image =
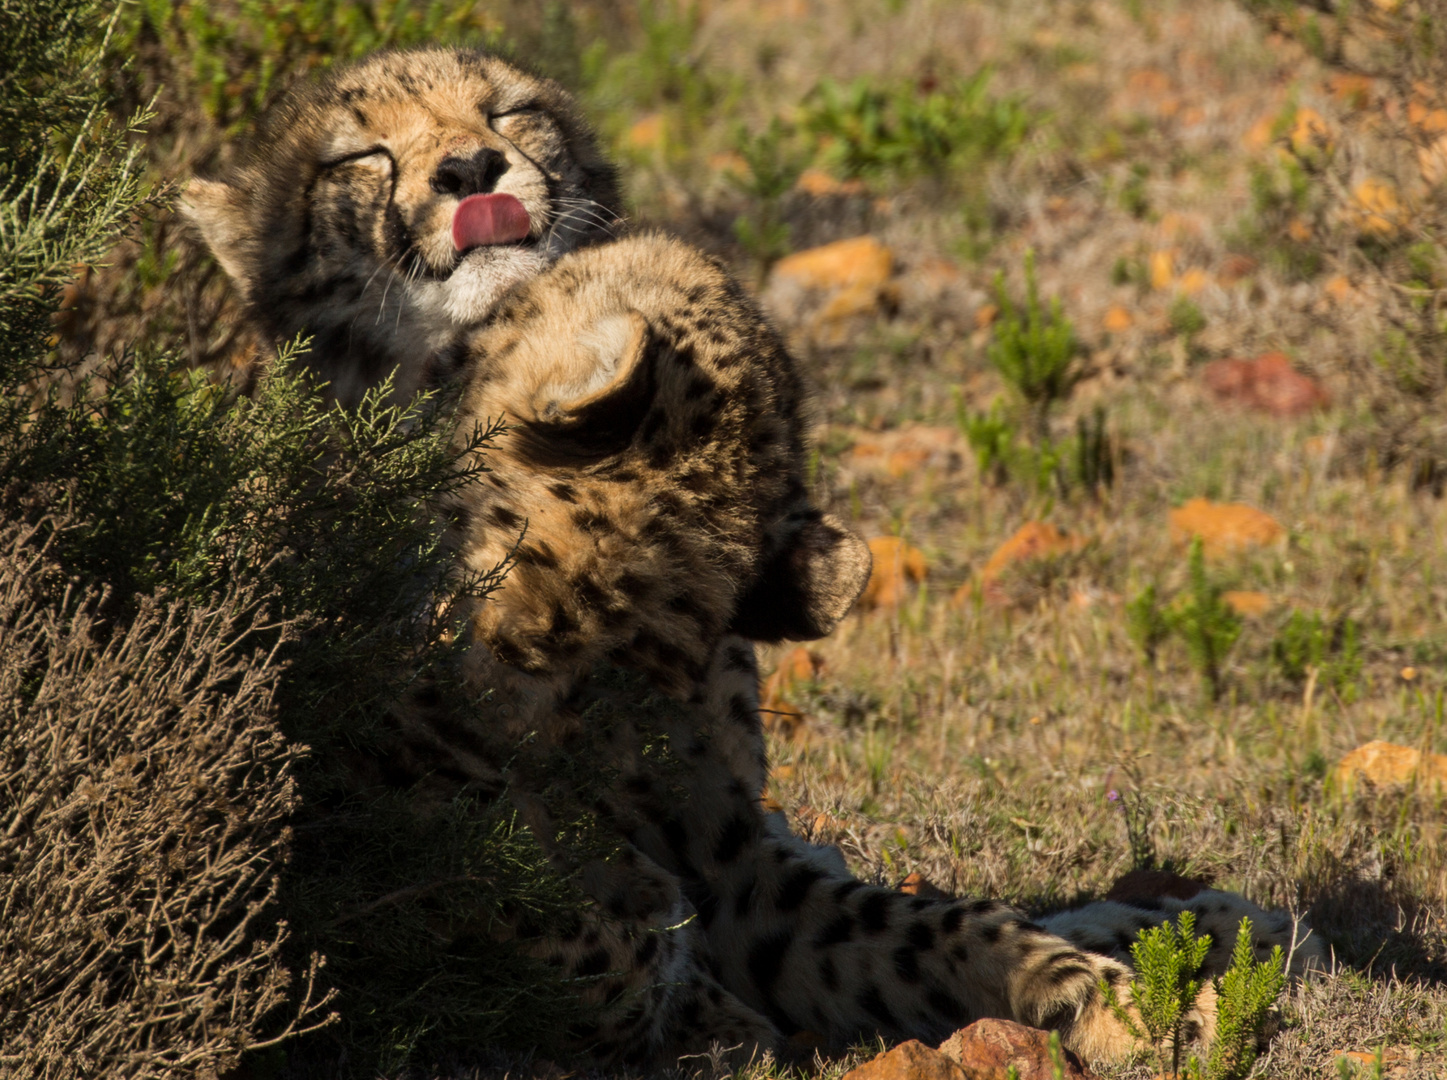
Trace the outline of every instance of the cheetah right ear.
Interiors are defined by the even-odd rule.
[[[249,208],[245,194],[239,187],[223,182],[193,178],[187,185],[180,207],[182,214],[196,227],[212,253],[233,283],[244,295],[246,291],[246,254],[250,237],[247,228]]]
[[[630,310],[624,314],[606,317],[579,336],[577,348],[566,371],[556,372],[534,396],[534,419],[518,430],[530,455],[540,464],[548,461],[559,464],[601,459],[621,452],[630,444],[655,398],[655,374],[651,356],[651,331],[646,319],[639,312]]]

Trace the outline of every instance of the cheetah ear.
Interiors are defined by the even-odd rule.
[[[555,374],[534,396],[534,419],[519,428],[520,446],[538,463],[566,464],[599,459],[621,453],[631,442],[653,402],[655,391],[654,366],[650,359],[651,332],[645,317],[633,310],[600,320],[577,338],[578,347],[568,371]]]
[[[180,207],[182,214],[200,233],[213,255],[236,287],[244,294],[246,290],[245,256],[250,234],[247,229],[248,209],[244,192],[240,188],[224,182],[193,178],[187,185]]]
[[[758,641],[809,640],[826,636],[851,607],[868,582],[873,560],[867,544],[832,516],[812,510],[786,544],[765,566],[760,578],[740,600],[731,625],[731,631]]]

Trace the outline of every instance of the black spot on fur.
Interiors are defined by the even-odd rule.
[[[886,929],[888,924],[888,894],[881,891],[876,891],[866,898],[859,906],[858,913],[861,923],[866,931],[873,933],[879,933]]]
[[[958,932],[964,920],[965,912],[963,908],[958,906],[950,908],[941,919],[941,931],[947,935],[952,935]]]
[[[910,927],[906,935],[908,943],[914,948],[926,952],[934,946],[935,938],[934,931],[927,924],[920,922]]]
[[[596,976],[604,974],[610,970],[610,959],[606,950],[598,947],[583,957],[574,970],[575,975],[581,977]]]
[[[752,729],[759,724],[758,714],[749,699],[744,694],[736,694],[731,697],[729,702],[728,713],[730,720],[746,729]]]
[[[821,982],[826,989],[832,993],[838,991],[840,983],[838,971],[831,957],[826,957],[818,964],[818,974]]]
[[[824,875],[819,871],[807,866],[801,866],[789,874],[782,883],[776,903],[779,911],[787,913],[797,910],[807,898],[812,888]]]
[[[735,916],[741,919],[747,916],[753,905],[753,900],[757,882],[754,877],[750,877],[736,895],[734,902],[734,910]]]
[[[997,925],[988,925],[981,929],[980,936],[987,944],[994,944],[999,941],[1001,934],[1001,928]]]
[[[784,958],[792,939],[790,931],[780,930],[761,938],[750,947],[747,959],[749,975],[755,986],[768,1000],[773,998],[772,990],[782,968]]]
[[[890,1032],[898,1029],[898,1021],[885,1002],[878,985],[870,983],[859,995],[856,1000],[859,1006],[879,1023],[884,1030]]]
[[[824,948],[849,941],[852,937],[854,925],[854,919],[846,912],[840,914],[828,923],[816,938],[814,943],[817,947]]]
[[[851,879],[838,884],[833,891],[833,899],[837,902],[842,902],[854,892],[864,887],[863,883],[855,879]]]
[[[947,992],[938,988],[931,988],[927,995],[927,1001],[930,1008],[935,1014],[948,1022],[950,1026],[956,1029],[966,1025],[971,1019],[969,1012],[959,1000]]]
[[[714,858],[718,862],[726,865],[735,861],[753,836],[753,829],[749,820],[740,815],[735,815],[725,826],[714,849]]]
[[[893,967],[896,974],[902,981],[911,984],[917,983],[920,978],[918,958],[918,952],[914,949],[907,946],[903,946],[895,949],[893,953]]]

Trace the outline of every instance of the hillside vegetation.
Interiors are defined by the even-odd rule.
[[[258,351],[236,327],[226,283],[168,210],[177,183],[227,162],[233,141],[290,81],[384,45],[455,39],[505,51],[572,86],[622,163],[634,223],[666,227],[721,255],[764,296],[817,387],[819,496],[875,543],[877,575],[861,607],[831,639],[766,656],[774,799],[803,834],[839,845],[860,875],[896,884],[915,872],[940,888],[1046,908],[1101,894],[1126,869],[1161,866],[1306,913],[1342,962],[1333,977],[1288,992],[1281,1029],[1257,1076],[1437,1076],[1447,1064],[1447,839],[1442,826],[1447,738],[1447,17],[1432,0],[1163,0],[1018,0],[751,0],[433,4],[400,0],[150,0],[122,9],[87,77],[26,98],[3,80],[7,184],[55,166],[101,96],[113,116],[149,113],[94,144],[118,197],[47,218],[88,223],[4,281],[11,421],[0,432],[9,563],[0,562],[2,632],[124,650],[128,631],[159,635],[181,669],[225,648],[235,686],[271,663],[288,676],[232,701],[226,745],[266,790],[226,840],[258,852],[309,844],[295,805],[327,807],[319,822],[377,841],[377,859],[349,868],[298,857],[316,877],[243,876],[229,919],[251,918],[261,964],[285,956],[291,990],[243,993],[251,1031],[214,1060],[341,1012],[339,1023],[251,1058],[248,1069],[298,1070],[346,1045],[381,1069],[443,1062],[460,1077],[494,1065],[463,1055],[472,1033],[527,1039],[532,973],[509,965],[494,998],[419,978],[429,959],[412,908],[396,912],[395,982],[354,980],[335,905],[360,873],[376,898],[454,870],[397,861],[410,844],[386,805],[352,813],[328,781],[327,754],[342,729],[363,731],[394,687],[362,688],[302,750],[275,743],[371,649],[380,673],[446,661],[440,627],[418,657],[394,653],[417,581],[342,581],[332,568],[430,566],[429,532],[415,515],[378,515],[453,480],[428,427],[412,439],[380,408],[350,426],[311,412],[286,380],[235,411],[196,370],[250,380]],[[536,850],[485,807],[461,807],[427,857],[501,859],[531,904],[567,904],[567,881],[538,886]],[[124,347],[134,352],[93,409],[47,398],[44,425],[18,423],[46,363],[85,373]],[[1372,739],[1398,744],[1417,764],[1364,777],[1338,763]],[[406,989],[421,983],[478,1010],[447,1017]],[[13,982],[0,988],[0,1040],[21,1039]],[[237,512],[261,482],[280,484],[271,519]],[[346,449],[376,445],[362,496]],[[37,600],[6,592],[12,579],[57,582]],[[188,618],[213,638],[164,637]],[[60,844],[36,828],[9,829],[29,844]],[[287,897],[303,902],[284,927],[272,914]],[[0,822],[27,799],[4,786]],[[508,1058],[500,1072],[551,1067]],[[53,564],[51,578],[8,567]],[[1150,1076],[1146,1061],[1110,1075]],[[311,953],[330,957],[311,983]]]

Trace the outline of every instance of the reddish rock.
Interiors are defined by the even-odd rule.
[[[1131,903],[1143,900],[1153,900],[1166,897],[1184,900],[1190,899],[1209,886],[1205,882],[1162,870],[1133,870],[1119,877],[1106,894],[1105,899],[1125,903]]]
[[[900,884],[899,891],[911,895],[928,899],[949,899],[951,895],[935,885],[918,872],[912,872]]]
[[[1294,370],[1288,357],[1282,352],[1269,352],[1250,360],[1234,358],[1216,360],[1205,367],[1203,374],[1204,383],[1219,400],[1280,417],[1298,416],[1330,405],[1330,396],[1317,381]]]
[[[1049,1032],[1005,1020],[984,1018],[951,1035],[940,1047],[940,1054],[960,1065],[963,1075],[971,1080],[1006,1080],[1009,1069],[1013,1067],[1019,1080],[1052,1080],[1055,1075],[1049,1048]],[[1096,1075],[1070,1051],[1062,1049],[1067,1080],[1096,1080]]]
[[[972,1074],[968,1073],[955,1061],[915,1040],[910,1040],[846,1073],[843,1080],[972,1080]]]

